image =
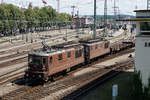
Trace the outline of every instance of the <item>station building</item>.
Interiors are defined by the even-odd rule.
[[[135,11],[136,13],[136,18],[130,20],[137,22],[136,23],[136,39],[135,54],[135,68],[136,70],[141,72],[142,77],[142,81],[145,85],[146,84],[148,83],[148,79],[150,76],[150,10],[137,10]]]

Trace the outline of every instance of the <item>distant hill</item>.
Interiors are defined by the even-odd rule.
[[[133,18],[136,16],[130,15],[120,15],[120,18],[130,17]],[[97,15],[97,18],[104,18],[104,15]],[[114,16],[112,15],[108,15],[108,18],[114,18]],[[93,17],[93,15],[84,15],[87,16]]]

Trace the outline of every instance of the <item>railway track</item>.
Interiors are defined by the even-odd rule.
[[[0,85],[2,85],[8,82],[13,81],[16,79],[21,78],[24,76],[24,73],[27,68],[27,65],[24,65],[24,66],[17,68],[11,71],[7,72],[2,75],[0,75]]]
[[[24,34],[19,36],[20,39],[23,37],[21,36],[28,35],[32,36],[33,39],[36,40],[34,39],[38,40],[39,39],[39,35],[48,35],[52,37],[53,36],[54,37],[58,37],[56,36],[61,35],[66,32],[66,29],[62,30],[60,31],[62,32],[51,30],[53,31],[46,31],[38,33],[28,34]],[[21,45],[25,42],[22,40],[20,40],[19,43],[11,44],[2,44],[0,47],[0,49],[7,48],[11,47],[9,46],[14,46]],[[76,32],[76,30],[68,30],[68,33]],[[88,29],[87,28],[87,30],[88,30]]]
[[[33,50],[33,48],[36,49],[42,48],[42,46],[41,42],[42,41],[38,42],[32,44],[32,43],[25,45],[21,47],[16,47],[18,48],[14,47],[16,48],[11,48],[10,50],[2,51],[0,53],[1,57],[0,55],[0,60],[6,59],[12,56],[14,57],[16,54],[19,55],[25,53],[27,54],[30,50]],[[46,43],[51,45],[53,42],[57,42],[61,41],[64,42],[64,40],[63,40],[65,35],[63,33],[63,35],[58,37],[54,37],[49,40],[45,40]],[[68,38],[72,38],[77,36],[74,34],[70,34],[72,33],[68,34]],[[6,55],[7,56],[2,56],[2,55]]]
[[[80,86],[81,84],[82,83],[88,82],[90,81],[86,82],[94,77],[98,75],[103,75],[103,74],[112,70],[114,70],[115,69],[110,69],[110,68],[108,69],[98,69],[98,70],[94,72],[88,73],[82,76],[82,75],[78,77],[73,77],[72,74],[73,73],[77,71],[72,72],[67,76],[61,79],[57,78],[59,79],[55,82],[50,83],[52,84],[48,83],[47,83],[43,86],[44,85],[39,85],[34,87],[30,87],[30,85],[27,90],[26,87],[26,86],[21,88],[21,92],[20,89],[20,88],[7,94],[2,97],[5,100],[15,99],[28,100],[36,100],[40,98],[44,98],[46,96],[50,95],[52,98],[54,94],[54,98],[61,98],[65,96],[65,95],[66,94],[70,94],[73,90],[74,91],[78,89],[74,86]],[[106,57],[102,60],[103,59],[99,60],[98,60],[89,65],[83,66],[86,67],[88,67],[104,61],[109,59],[113,59],[115,57],[120,56],[125,54],[130,53],[134,51],[133,47],[132,49],[129,49],[125,51],[120,52],[117,54],[111,55]],[[61,92],[62,95],[58,97],[55,97],[56,93],[57,92],[59,91],[63,91],[66,93],[64,94],[63,93],[64,92]],[[68,87],[72,88],[71,91],[66,90]],[[83,67],[81,68],[79,69],[81,70],[83,69]],[[64,91],[69,91],[67,93]],[[82,81],[81,80],[82,78]]]
[[[22,44],[24,45],[14,47],[7,50],[0,50],[0,54],[3,55],[1,54],[6,54],[12,52],[16,52],[16,51],[21,49],[25,47],[23,46],[30,46],[34,45],[32,46],[36,45],[40,45],[38,44],[42,42],[39,38],[39,41],[37,42],[26,44]],[[46,39],[46,42],[49,42],[49,40],[52,41],[57,40],[61,38],[63,39],[66,35],[65,34],[58,34],[60,35],[56,35],[48,39]],[[72,35],[75,35],[76,34],[74,30],[73,32],[69,32],[67,35],[68,35],[68,37]]]
[[[24,55],[23,53],[21,56],[10,58],[6,60],[0,61],[0,68],[9,67],[10,67],[10,64],[12,66],[13,65],[25,62],[29,61],[27,60],[28,58],[27,59],[28,55],[26,54]]]
[[[29,49],[28,51],[24,51],[19,53],[14,53],[14,54],[2,57],[0,57],[0,67],[2,67],[9,66],[7,65],[14,63],[12,62],[18,63],[18,60],[25,61],[27,61],[27,54],[29,53]],[[41,46],[37,45],[33,46],[32,47],[32,48],[36,48],[37,49],[42,47],[42,44]],[[71,35],[70,34],[70,38],[72,37],[76,37]],[[19,58],[18,59],[19,56],[24,56]],[[54,44],[50,43],[53,45],[55,45],[55,42]],[[56,40],[59,39],[58,37]],[[26,60],[21,60],[24,59]],[[52,39],[52,41],[53,41],[53,40]],[[47,42],[48,42],[48,41],[47,40]],[[15,60],[15,58],[16,58],[16,59]],[[14,60],[11,60],[12,59]]]

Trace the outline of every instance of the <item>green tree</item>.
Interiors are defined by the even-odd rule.
[[[142,81],[141,74],[139,71],[136,75],[135,73],[133,80],[134,78],[133,83],[134,83],[133,86],[133,95],[135,100],[142,100],[143,98],[143,86]]]
[[[35,30],[40,29],[44,30],[51,27],[51,26],[55,26],[57,25],[62,26],[66,24],[66,22],[71,21],[72,21],[72,19],[71,15],[64,13],[59,13],[54,9],[50,6],[46,6],[41,8],[36,7],[32,9],[31,7],[30,7],[24,11],[25,10],[22,10],[18,7],[11,4],[0,4],[0,34],[9,35],[14,35],[19,31],[20,33],[27,32],[31,32]]]

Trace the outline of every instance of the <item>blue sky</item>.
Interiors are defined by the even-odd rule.
[[[60,0],[60,12],[64,12],[69,13],[71,14],[72,11],[71,6],[73,5],[77,6],[76,7],[75,11],[79,10],[80,15],[89,15],[93,14],[93,6],[94,0]],[[122,14],[128,14],[133,15],[136,14],[132,11],[134,11],[137,5],[138,9],[146,9],[146,6],[147,0],[116,0],[117,6],[119,7],[121,15]],[[33,6],[39,6],[41,7],[45,5],[43,5],[41,0],[4,0],[4,2],[8,3],[12,3],[12,4],[25,6],[29,4],[29,2],[32,2],[33,4]],[[97,14],[101,14],[102,15],[104,11],[103,8],[104,10],[104,0],[97,0]],[[113,1],[115,0],[108,0],[108,14],[113,14]],[[57,1],[55,0],[44,0],[47,1],[48,5],[50,5],[55,9],[57,9]]]

